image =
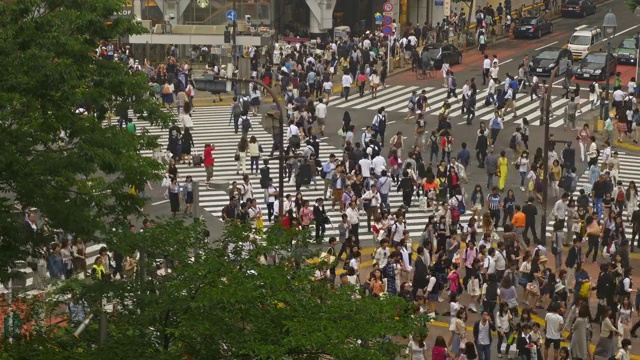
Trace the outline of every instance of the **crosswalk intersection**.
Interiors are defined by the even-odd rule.
[[[235,151],[240,135],[234,133],[233,125],[229,124],[229,109],[225,107],[202,107],[193,113],[192,119],[194,124],[193,132],[195,145],[192,152],[201,154],[205,143],[215,144],[214,159],[215,157],[214,179],[229,183],[241,180],[241,175],[236,175]],[[222,209],[228,202],[228,197],[225,191],[210,189],[205,184],[205,171],[203,167],[193,167],[178,163],[179,177],[183,179],[190,174],[199,184],[200,195],[199,206],[219,219]],[[618,177],[626,188],[630,181],[640,181],[640,157],[619,151],[620,169]],[[433,214],[433,209],[421,210],[415,201],[407,216],[407,229],[413,239],[418,239],[423,230],[429,215]],[[256,137],[263,146],[265,151],[269,153],[273,138],[263,129],[257,117],[252,117],[253,127],[248,135]],[[156,127],[145,126],[149,124],[138,123],[138,132],[147,131],[153,135],[157,135],[162,146],[166,147],[169,132]],[[316,198],[324,196],[321,184],[317,191],[313,186],[301,189],[304,197],[313,203]],[[324,161],[330,153],[340,154],[340,149],[321,141],[321,157]],[[577,198],[579,189],[590,187],[588,170],[579,176],[577,189],[572,197]],[[17,269],[24,273],[27,282],[25,290],[33,289],[33,271],[27,267]],[[255,193],[259,206],[263,209],[264,226],[269,226],[262,192],[258,189]],[[392,189],[389,199],[392,209],[397,208],[402,202],[401,194]],[[88,248],[88,265],[92,264],[93,260],[102,244],[95,244]],[[329,206],[325,206],[332,223],[337,225],[340,220],[340,212],[331,210]],[[285,181],[285,194],[295,194],[295,186]],[[278,181],[277,163],[272,162],[271,166],[274,183]],[[337,229],[328,225],[325,240],[330,236],[337,236]],[[361,240],[371,240],[373,235],[361,230],[360,234]],[[627,239],[631,238],[632,227],[628,224],[624,227]],[[548,240],[551,235],[553,222],[549,221],[546,227]],[[466,224],[470,217],[469,213],[461,215],[461,224]],[[259,180],[258,175],[253,175],[250,180],[258,188]],[[141,154],[149,157],[153,155],[151,151],[145,151]],[[0,294],[8,291],[0,285]],[[624,215],[625,220],[629,214],[625,208]],[[552,203],[548,209],[551,211]]]
[[[238,141],[241,135],[234,133],[233,126],[229,124],[229,109],[217,107],[198,108],[192,115],[195,149],[201,153],[205,143],[212,143],[215,147],[214,156],[215,162],[213,179],[217,181],[225,181],[230,184],[234,181],[241,181],[242,175],[236,175],[236,162],[234,158]],[[199,194],[200,206],[206,211],[217,217],[221,217],[221,210],[228,202],[228,196],[226,192],[209,188],[205,185],[206,175],[203,167],[192,167],[187,164],[178,164],[179,178],[183,179],[187,176],[192,176],[193,180],[199,182]],[[253,126],[248,136],[255,136],[264,149],[266,153],[270,152],[273,137],[263,129],[257,117],[252,117]],[[412,211],[407,215],[408,229],[414,236],[418,236],[423,230],[427,220],[424,212]],[[263,211],[263,219],[268,227],[266,206],[262,192],[259,188],[259,175],[250,175],[251,182],[254,186],[254,195]],[[319,181],[317,190],[313,185],[300,188],[304,198],[314,203],[316,198],[324,196],[322,181]],[[321,140],[320,150],[322,161],[326,160],[331,153],[340,154],[341,150]],[[166,148],[168,138],[168,132],[159,128],[147,127],[149,134],[159,136],[160,143]],[[396,193],[394,188],[388,198],[392,209],[398,208],[402,203],[401,193]],[[340,222],[341,214],[338,210],[330,210],[330,206],[325,206],[332,224],[336,225]],[[277,162],[272,161],[270,165],[274,184],[278,184]],[[285,181],[284,194],[296,195],[295,185]],[[337,236],[337,228],[328,225],[325,240],[330,236]],[[371,239],[373,235],[360,233],[361,240]],[[142,154],[150,157],[152,152],[148,151]],[[249,173],[249,161],[244,172]],[[138,131],[143,131],[141,123]]]
[[[447,98],[447,88],[441,87],[426,87],[399,85],[389,85],[378,90],[377,97],[373,99],[368,92],[362,98],[353,90],[348,101],[338,95],[331,96],[328,107],[347,111],[354,110],[377,110],[383,106],[387,112],[408,113],[408,101],[413,91],[420,92],[425,89],[430,107],[427,111],[427,115],[437,115]],[[531,102],[528,90],[517,94],[515,102],[517,117],[513,119],[510,113],[504,120],[505,124],[512,121],[521,125],[523,116],[527,118],[532,126],[541,126],[540,118],[539,101],[535,96]],[[552,116],[550,124],[551,129],[563,126],[566,105],[570,100],[553,94],[551,98],[552,106]],[[488,88],[478,90],[475,122],[491,120],[494,110],[494,106],[485,106],[484,101],[488,92]],[[457,101],[453,97],[448,101],[451,105],[450,113],[451,119],[459,119],[462,115],[462,101]],[[581,109],[583,113],[591,109],[591,102],[585,96],[580,99]],[[457,93],[461,100],[461,91],[459,88]],[[464,124],[464,120],[457,123]]]
[[[226,182],[230,184],[234,181],[240,182],[242,175],[236,175],[236,164],[234,156],[240,135],[234,133],[233,126],[229,124],[229,110],[225,107],[202,107],[192,114],[193,125],[194,147],[196,153],[201,153],[205,143],[212,143],[215,147],[214,156],[215,160],[214,173],[214,180]],[[217,217],[221,216],[221,210],[228,202],[227,192],[208,188],[205,184],[206,175],[203,167],[192,167],[185,164],[178,164],[179,176],[182,180],[189,175],[200,184],[200,206],[206,211]],[[415,202],[407,216],[407,228],[413,238],[417,238],[423,230],[428,218],[427,213],[431,214],[433,209],[419,210],[419,203]],[[621,153],[621,172],[619,176],[625,185],[636,176],[640,174],[640,161],[633,156]],[[264,130],[258,117],[252,117],[253,126],[248,136],[255,136],[267,154],[270,150],[272,141],[272,136]],[[263,210],[263,217],[265,221],[265,226],[269,226],[267,219],[266,206],[262,192],[259,188],[259,175],[250,175],[251,181],[255,188],[254,195],[257,199],[258,204]],[[323,186],[319,180],[320,185],[316,190],[313,185],[301,189],[303,196],[312,203],[319,197],[323,197]],[[340,154],[341,150],[321,140],[321,160],[325,161],[330,153]],[[165,147],[167,142],[168,132],[156,127],[145,128],[150,134],[159,136],[160,143]],[[388,199],[393,210],[402,204],[401,194],[392,189]],[[325,205],[332,224],[337,225],[340,221],[341,213],[337,210],[331,210],[329,205]],[[271,161],[271,175],[276,185],[278,181],[277,162]],[[296,191],[294,185],[286,181],[284,194],[295,195]],[[587,171],[578,180],[578,190],[589,182]],[[337,236],[337,229],[328,225],[325,240],[330,236]],[[461,223],[466,223],[470,216],[468,213],[461,216]],[[371,239],[372,235],[361,232],[361,239]],[[248,160],[244,174],[249,172],[249,165]],[[360,102],[361,104],[372,101],[368,99]],[[152,156],[149,151],[142,154],[148,156]],[[143,131],[142,126],[138,126],[139,131]],[[380,94],[377,100],[381,99]]]

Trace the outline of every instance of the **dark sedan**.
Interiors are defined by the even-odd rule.
[[[551,33],[553,30],[553,24],[543,17],[525,17],[520,19],[516,27],[514,28],[513,33],[514,38],[524,38],[528,37],[533,38],[541,38],[543,34]]]
[[[543,49],[534,54],[529,65],[529,70],[531,74],[543,76],[549,76],[554,68],[558,67],[557,75],[565,73],[568,67],[572,66],[573,60],[573,56],[571,51],[567,49],[556,47],[549,47],[544,49]]]
[[[427,54],[431,60],[435,69],[441,69],[442,65],[445,60],[451,65],[456,64],[462,64],[462,52],[456,47],[450,44],[439,44],[435,44],[427,45]]]
[[[636,43],[634,37],[630,37],[623,40],[618,47],[614,50],[614,54],[617,59],[617,63],[622,64],[631,64],[635,65],[637,60],[636,57]]]
[[[591,80],[603,80],[610,76],[616,72],[616,58],[611,54],[608,55],[604,52],[590,52],[583,58],[575,70],[575,75],[576,79]]]
[[[564,3],[561,8],[561,13],[562,17],[581,17],[583,18],[590,14],[595,14],[596,10],[596,5],[592,3],[588,0],[569,0]]]

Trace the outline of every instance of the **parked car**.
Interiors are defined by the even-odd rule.
[[[567,0],[561,7],[561,13],[562,17],[581,17],[583,18],[590,14],[595,14],[596,10],[596,5],[592,3],[588,0]]]
[[[436,43],[434,44],[427,45],[427,54],[431,60],[433,65],[437,69],[441,69],[442,65],[445,60],[451,65],[456,64],[462,64],[462,52],[456,47],[450,44],[442,43]]]
[[[582,60],[574,71],[576,79],[591,80],[603,80],[616,73],[616,60],[613,54],[608,54],[605,52],[589,52]]]
[[[636,64],[637,60],[636,55],[637,50],[636,47],[636,42],[634,37],[630,37],[625,39],[624,39],[614,51],[614,55],[616,58],[618,64]]]
[[[514,38],[519,38],[532,37],[541,38],[543,34],[551,33],[553,30],[553,24],[543,17],[541,16],[539,17],[524,17],[520,19],[516,27],[514,28],[513,33]]]
[[[573,55],[569,49],[557,47],[550,47],[540,50],[532,56],[529,66],[529,73],[542,76],[550,76],[553,69],[558,67],[557,76],[566,72],[567,68],[571,67],[573,63]]]

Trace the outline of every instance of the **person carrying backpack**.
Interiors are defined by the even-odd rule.
[[[385,142],[384,137],[386,129],[387,123],[387,116],[385,111],[385,107],[380,107],[372,122],[372,128],[374,132],[373,138],[376,139],[380,135],[380,143],[382,147]]]
[[[244,136],[248,136],[247,135],[249,131],[252,127],[251,121],[248,115],[248,112],[243,111],[238,121],[238,126],[241,128],[243,137]]]
[[[231,112],[229,122],[231,123],[232,121],[234,128],[235,134],[238,134],[239,128],[239,120],[242,114],[242,107],[239,101],[237,96],[234,96],[233,100],[234,102],[231,107]]]

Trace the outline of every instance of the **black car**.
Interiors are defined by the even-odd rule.
[[[427,54],[431,60],[431,61],[435,69],[441,69],[442,65],[445,60],[451,65],[456,64],[462,64],[462,53],[459,49],[454,46],[450,44],[440,44],[436,43],[436,44],[427,45]]]
[[[596,5],[592,3],[588,0],[568,0],[562,5],[561,9],[561,13],[562,17],[581,17],[583,18],[590,14],[595,14],[596,10]]]
[[[616,59],[612,54],[608,54],[604,52],[589,52],[581,61],[575,70],[574,69],[576,79],[591,80],[603,80],[616,73]]]
[[[524,38],[528,37],[533,38],[533,37],[540,38],[544,34],[551,33],[553,30],[553,24],[543,17],[522,17],[518,22],[517,26],[514,28],[513,33],[514,38]]]
[[[573,64],[573,56],[570,50],[558,47],[549,47],[536,52],[531,59],[529,66],[529,73],[542,76],[549,76],[555,67],[559,67],[556,75],[564,74],[568,68]]]

